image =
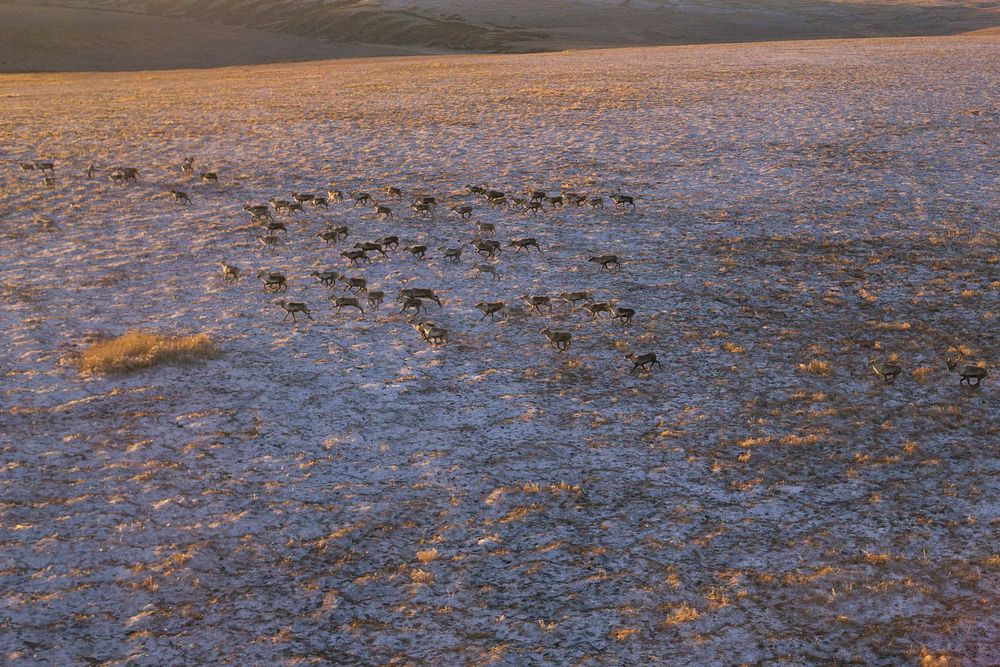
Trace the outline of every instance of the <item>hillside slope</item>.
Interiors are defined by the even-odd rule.
[[[24,28],[23,20],[38,26],[39,21],[17,5],[57,13],[56,7],[104,11],[95,17],[68,16],[69,21],[96,27],[67,52],[69,64],[62,69],[90,69],[91,52],[106,59],[106,44],[119,42],[121,33],[140,36],[133,48],[135,59],[171,62],[155,52],[163,51],[159,29],[135,32],[116,30],[124,18],[108,14],[108,10],[124,14],[191,20],[206,24],[264,30],[273,36],[250,40],[253,48],[229,48],[235,53],[229,64],[347,55],[396,54],[400,48],[423,51],[525,52],[571,48],[820,38],[956,34],[1000,25],[1000,3],[990,0],[932,0],[928,2],[807,0],[780,2],[773,0],[619,0],[470,0],[331,0],[147,0],[139,2],[128,0],[24,0],[4,5],[0,29],[19,36],[33,35],[38,43],[57,48],[71,31],[58,28],[68,18],[63,14],[50,31]],[[202,27],[193,27],[194,48],[188,50],[226,53],[230,37],[201,39]],[[185,42],[184,31],[168,27],[166,43]],[[357,52],[323,43],[376,45]],[[286,42],[284,36],[312,40],[299,44]],[[188,66],[193,57],[179,57],[177,66]],[[84,65],[73,67],[73,55],[79,55]],[[152,59],[142,53],[157,43]],[[236,38],[233,43],[246,45],[247,39]],[[112,31],[111,39],[104,39],[106,30]]]
[[[331,42],[327,40],[272,33],[243,27],[222,25],[190,19],[174,19],[123,12],[72,8],[13,5],[0,5],[0,72],[61,71],[132,71],[162,69],[195,68],[380,55],[401,55],[415,53],[414,49]]]

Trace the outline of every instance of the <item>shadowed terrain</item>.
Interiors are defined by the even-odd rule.
[[[33,7],[0,3],[0,71],[134,71],[160,69],[195,68],[272,62],[415,53],[416,49],[334,42],[189,19],[171,19],[132,13],[71,8]]]
[[[807,0],[518,0],[340,0],[333,2],[314,0],[148,0],[138,3],[127,0],[61,0],[57,2],[23,0],[0,9],[0,70],[25,70],[152,69],[315,59],[356,55],[399,55],[402,49],[421,52],[523,52],[593,47],[824,38],[955,34],[1000,25],[1000,4],[994,0],[867,1]],[[181,24],[163,18],[187,20]]]

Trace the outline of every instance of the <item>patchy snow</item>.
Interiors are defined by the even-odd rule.
[[[527,56],[388,59],[190,72],[2,76],[0,208],[2,327],[0,414],[0,652],[6,664],[821,664],[992,664],[998,662],[1000,394],[995,370],[979,389],[962,388],[943,364],[950,343],[991,364],[997,361],[999,41],[980,37],[649,49]],[[287,219],[291,231],[276,251],[262,251],[242,204],[334,187],[375,192],[387,184],[446,197],[469,183],[609,195],[618,188],[637,197],[636,212],[574,208],[534,215],[492,209],[469,194],[478,221],[496,223],[499,241],[534,235],[543,252],[502,250],[502,281],[472,277],[474,223],[440,211],[432,222],[414,218],[400,201],[387,222],[348,202]],[[81,378],[69,360],[90,339],[135,327],[213,334],[225,352],[218,360],[109,378]],[[638,310],[633,327],[616,326],[559,303],[551,315],[482,322],[475,303],[582,289]],[[333,315],[326,289],[308,275],[325,267],[364,277],[389,298],[377,312]],[[440,289],[445,305],[427,315],[451,331],[451,345],[436,350],[420,340],[393,298],[403,284]],[[354,270],[339,255],[344,248],[391,233],[431,248],[422,262],[401,251]],[[291,324],[254,277],[259,270],[286,272],[289,300],[307,301],[316,320]],[[894,353],[905,370],[894,386],[879,382],[865,361]],[[187,154],[221,175],[218,188],[187,179],[176,167]],[[56,160],[56,189],[14,164],[36,158]],[[627,351],[657,352],[664,370],[631,375]],[[538,331],[546,326],[573,333],[572,348],[559,355]],[[139,184],[112,185],[105,170],[117,164],[141,168]],[[327,224],[348,224],[349,239],[328,248],[316,235]],[[611,275],[585,259],[601,252],[619,254],[626,265]],[[224,283],[218,262],[242,267],[239,284]],[[464,246],[462,263],[443,261],[438,246]],[[161,195],[174,186],[192,193],[189,207]],[[81,174],[93,162],[102,169],[92,181]]]

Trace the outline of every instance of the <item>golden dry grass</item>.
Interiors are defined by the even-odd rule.
[[[81,354],[80,368],[83,373],[92,374],[120,374],[164,364],[187,363],[215,357],[219,354],[219,348],[209,335],[204,333],[185,336],[171,336],[143,330],[130,330],[124,335],[108,340],[99,341],[91,345]]]
[[[433,575],[429,572],[419,569],[413,569],[408,572],[412,583],[418,585],[426,585],[432,583],[434,579]]]
[[[436,548],[431,548],[433,549],[418,551],[416,555],[418,560],[422,563],[426,563],[431,562],[438,559],[439,553]]]
[[[798,370],[820,376],[829,376],[832,372],[832,367],[830,363],[819,359],[813,359],[807,364],[799,364]]]
[[[617,641],[622,642],[627,640],[634,635],[638,634],[640,630],[636,628],[622,628],[612,632],[612,637]]]
[[[699,612],[693,607],[685,603],[683,603],[672,609],[670,613],[660,624],[661,629],[666,627],[678,625],[696,620],[700,617]]]

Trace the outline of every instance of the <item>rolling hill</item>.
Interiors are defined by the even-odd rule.
[[[470,0],[331,0],[144,0],[64,0],[57,3],[30,1],[1,3],[0,18],[0,69],[11,71],[30,69],[50,70],[131,69],[209,66],[353,56],[413,53],[487,52],[508,53],[600,47],[827,38],[953,34],[1000,26],[1000,2],[933,0],[929,2],[804,0],[790,2],[717,0]]]

